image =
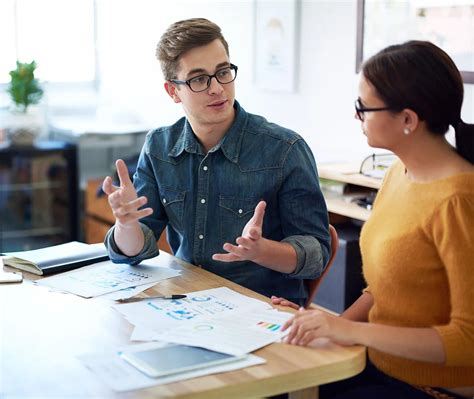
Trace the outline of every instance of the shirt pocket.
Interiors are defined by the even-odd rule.
[[[233,198],[219,197],[219,211],[220,233],[220,237],[223,242],[229,242],[235,244],[236,238],[242,235],[243,229],[254,213],[256,205],[259,203],[260,199],[250,198]]]
[[[174,230],[182,232],[183,230],[183,217],[185,201],[185,197],[186,191],[182,191],[166,187],[160,187],[160,200],[163,206],[168,219],[168,222]]]

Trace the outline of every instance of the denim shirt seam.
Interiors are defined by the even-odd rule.
[[[282,159],[281,163],[279,167],[280,171],[278,181],[278,186],[276,191],[279,191],[282,186],[282,185],[284,178],[284,172],[285,164],[288,158],[290,153],[293,148],[295,143],[298,142],[299,139],[289,145],[287,150],[282,157]]]

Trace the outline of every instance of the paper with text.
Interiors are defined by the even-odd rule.
[[[180,272],[169,268],[150,265],[145,261],[139,265],[134,266],[123,264],[115,264],[110,261],[105,261],[73,271],[38,280],[37,284],[51,287],[55,289],[72,293],[87,298],[94,297],[122,289],[145,284],[154,283],[180,275]]]
[[[95,375],[115,391],[122,392],[140,389],[179,381],[207,375],[235,370],[265,363],[265,359],[252,355],[246,356],[243,360],[239,360],[231,363],[203,368],[200,369],[157,378],[152,378],[145,375],[128,363],[118,355],[118,352],[133,348],[150,349],[167,345],[162,343],[148,343],[146,344],[123,347],[116,350],[97,354],[83,355],[78,357],[82,363]]]
[[[172,330],[156,334],[155,339],[167,342],[201,347],[220,352],[239,356],[253,351],[280,340],[289,333],[289,329],[282,333],[281,329],[285,322],[291,318],[294,314],[273,310],[254,310],[247,312],[242,312],[200,321],[195,321]]]
[[[176,300],[154,299],[138,302],[126,304],[115,305],[116,310],[123,314],[132,324],[136,325],[159,332],[163,332],[171,329],[172,330],[184,324],[188,324],[193,321],[198,321],[216,317],[221,317],[228,313],[244,312],[250,309],[272,309],[269,304],[259,300],[245,296],[225,287],[187,293],[187,298]]]

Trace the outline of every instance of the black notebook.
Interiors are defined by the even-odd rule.
[[[102,243],[98,244],[87,244],[75,241],[63,244],[34,250],[16,252],[4,253],[3,261],[4,265],[39,275],[46,275],[76,269],[89,264],[95,263],[109,259],[106,248]]]

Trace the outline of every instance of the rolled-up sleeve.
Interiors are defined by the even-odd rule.
[[[295,249],[297,256],[297,262],[296,269],[291,273],[287,275],[289,278],[312,279],[319,277],[323,271],[330,255],[330,244],[329,223],[327,209],[323,195],[320,188],[316,164],[312,152],[304,140],[298,138],[289,148],[284,161],[281,179],[282,183],[279,192],[279,213],[281,220],[281,228],[284,238],[280,241],[289,243]]]
[[[136,256],[130,257],[123,254],[118,247],[114,239],[114,233],[115,225],[107,232],[104,242],[105,246],[107,247],[110,260],[114,263],[124,263],[132,265],[137,265],[142,261],[157,256],[159,253],[155,237],[151,229],[142,223],[139,224],[144,234],[145,241],[143,249]]]
[[[294,272],[288,274],[288,277],[292,277],[304,279],[312,279],[321,275],[324,270],[325,265],[322,252],[321,246],[317,239],[311,236],[291,236],[282,240],[282,241],[290,244],[295,249],[297,256],[297,264]]]

